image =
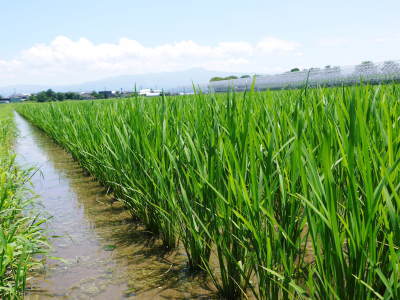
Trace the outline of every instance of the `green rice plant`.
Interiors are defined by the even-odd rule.
[[[393,139],[393,130],[398,130],[394,121],[398,116],[398,99],[387,100],[390,95],[369,87],[344,91],[343,98],[338,100],[334,119],[329,116],[326,121],[323,136],[317,149],[306,143],[304,150],[303,162],[306,166],[308,182],[311,188],[307,195],[297,195],[306,204],[308,225],[313,242],[314,252],[320,254],[315,256],[314,282],[311,283],[316,297],[321,298],[352,299],[368,299],[376,297],[384,299],[396,299],[399,293],[398,252],[395,248],[399,241],[392,238],[398,230],[398,206],[394,203],[398,196],[398,174],[400,158],[397,153],[399,138]],[[386,220],[390,211],[397,214],[390,224]],[[394,113],[390,116],[389,105]]]
[[[198,91],[194,96],[150,98],[135,97],[131,99],[18,105],[17,110],[61,144],[79,161],[84,168],[112,191],[138,219],[163,240],[165,246],[170,249],[182,244],[187,254],[189,267],[193,270],[206,270],[222,297],[229,299],[252,297],[260,299],[398,299],[400,291],[399,275],[400,235],[399,217],[400,107],[400,87],[394,83],[380,86],[356,86],[257,92],[252,89],[246,93],[204,94]]]
[[[12,108],[9,106],[2,106],[0,113],[0,299],[17,299],[22,298],[26,286],[28,274],[32,269],[39,265],[36,255],[45,254],[48,247],[41,225],[45,221],[38,216],[29,211],[28,207],[32,207],[33,199],[27,197],[27,193],[28,189],[26,184],[29,179],[32,170],[21,170],[17,165],[15,161],[15,156],[12,151],[12,144],[15,133],[14,123],[12,121]]]

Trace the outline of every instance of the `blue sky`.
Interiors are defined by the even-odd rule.
[[[0,23],[0,85],[27,83],[74,83],[117,75],[180,70],[193,67],[202,67],[211,70],[268,73],[282,72],[292,67],[304,67],[355,64],[363,60],[383,61],[389,59],[400,59],[400,0],[362,1],[357,0],[319,1],[314,0],[292,1],[264,1],[254,0],[240,1],[210,0],[162,1],[93,0],[75,1],[26,0],[22,1],[2,1]]]

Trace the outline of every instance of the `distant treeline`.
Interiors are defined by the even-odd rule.
[[[225,77],[214,77],[210,79],[210,82],[216,81],[231,80],[237,79],[240,77],[232,75],[231,76]],[[249,75],[244,75],[239,78],[251,78],[251,76]]]
[[[39,92],[39,93],[32,95],[28,98],[28,101],[41,102],[59,101],[70,100],[80,100],[81,98],[80,94],[72,92],[60,93],[62,92],[54,92],[53,90],[49,89],[48,90]]]
[[[47,89],[49,90],[39,92],[39,93],[31,95],[28,99],[28,101],[39,102],[63,101],[66,100],[81,100],[88,99],[88,95],[90,99],[100,99],[107,98],[103,93],[94,91],[89,94],[85,94],[85,96],[82,96],[81,94],[73,92],[66,92],[64,93],[60,92],[56,92],[51,89]]]

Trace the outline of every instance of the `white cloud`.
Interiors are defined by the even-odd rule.
[[[122,38],[116,43],[106,43],[96,44],[85,38],[74,40],[64,36],[59,36],[47,44],[38,44],[21,52],[18,56],[11,60],[0,60],[0,82],[8,84],[27,82],[36,83],[57,83],[61,84],[78,82],[116,75],[168,71],[174,71],[197,67],[222,71],[233,71],[252,70],[259,61],[266,61],[273,60],[274,56],[281,53],[291,53],[295,56],[300,45],[296,42],[284,40],[272,37],[267,37],[256,43],[251,43],[243,41],[222,42],[212,46],[199,44],[190,40],[148,47],[135,40]]]

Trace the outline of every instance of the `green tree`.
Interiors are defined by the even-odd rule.
[[[65,99],[72,100],[80,100],[81,98],[79,94],[77,93],[72,92],[68,92],[66,93],[65,94]]]
[[[72,92],[63,93],[59,92],[54,92],[53,90],[49,89],[48,90],[39,92],[39,93],[32,95],[28,98],[29,101],[42,102],[54,101],[73,100],[80,100],[81,98],[80,94]]]
[[[102,99],[103,98],[102,95],[95,91],[92,91],[90,95],[94,98],[97,99]]]
[[[225,79],[221,77],[214,77],[210,79],[210,82],[217,81],[221,81]]]
[[[55,98],[57,101],[61,101],[65,100],[65,96],[64,93],[56,93]]]
[[[46,92],[48,91],[43,91],[36,94],[36,101],[39,102],[47,102],[51,100],[48,96],[48,94],[51,94],[50,92],[48,93]]]
[[[56,98],[56,94],[52,89],[48,89],[45,93],[48,98],[52,100]]]

